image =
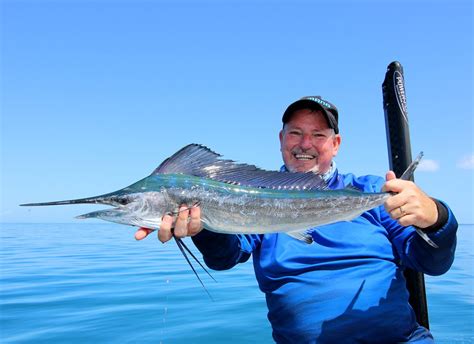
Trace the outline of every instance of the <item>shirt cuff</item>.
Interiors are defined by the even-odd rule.
[[[420,229],[423,231],[427,233],[432,233],[437,231],[445,226],[445,225],[448,221],[448,210],[446,206],[438,200],[433,198],[432,199],[436,205],[438,214],[437,221],[432,225],[428,227]]]
[[[447,219],[445,224],[439,228],[433,231],[427,233],[430,238],[440,246],[446,246],[455,245],[456,239],[456,234],[458,226],[457,220],[452,212],[447,205],[440,201],[438,201],[444,208],[447,213]]]

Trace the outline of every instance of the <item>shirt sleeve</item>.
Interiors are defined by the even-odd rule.
[[[449,207],[444,202],[437,200],[446,208],[447,214],[447,220],[439,229],[426,233],[432,241],[438,245],[438,248],[434,248],[416,233],[416,229],[413,226],[403,227],[386,212],[383,206],[374,209],[378,216],[380,223],[386,230],[400,265],[430,275],[440,275],[448,271],[453,263],[456,245],[456,234],[458,226],[457,220]],[[367,176],[357,179],[351,182],[366,192],[378,192],[382,187],[385,182],[384,178],[372,176]]]
[[[388,213],[383,209],[380,210],[382,224],[386,229],[400,259],[401,265],[430,275],[440,275],[448,271],[453,262],[456,245],[456,234],[458,225],[455,217],[450,208],[444,203],[443,203],[448,213],[448,218],[445,224],[439,229],[433,232],[427,233],[431,240],[438,245],[438,249],[433,247],[417,234],[414,226],[405,227],[401,226],[395,220],[391,219]]]
[[[205,264],[210,268],[216,270],[226,270],[235,266],[236,264],[246,262],[250,257],[254,249],[260,245],[261,241],[261,235],[234,235],[217,233],[204,229],[192,238],[195,245],[202,254]]]

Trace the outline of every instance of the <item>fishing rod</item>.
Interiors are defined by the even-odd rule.
[[[397,177],[401,176],[403,172],[412,161],[411,145],[410,140],[408,117],[403,67],[397,60],[388,65],[384,80],[382,86],[387,141],[390,169],[394,171]],[[419,324],[429,329],[429,324],[427,303],[424,277],[423,273],[412,270],[407,268],[404,273],[409,294],[409,301],[415,313]],[[413,180],[413,175],[409,180]]]

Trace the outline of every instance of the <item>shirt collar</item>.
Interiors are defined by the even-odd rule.
[[[332,161],[330,168],[327,172],[321,175],[322,178],[327,182],[331,180],[334,176],[337,170],[336,163],[335,161]],[[287,172],[289,171],[284,164],[280,169],[281,172]]]

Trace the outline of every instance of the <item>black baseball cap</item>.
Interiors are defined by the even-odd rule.
[[[338,124],[338,110],[334,105],[318,96],[308,96],[300,99],[290,104],[284,113],[282,119],[283,124],[286,124],[291,118],[295,111],[303,109],[320,110],[326,117],[328,124],[330,128],[334,129],[335,133],[337,134],[339,133]]]

